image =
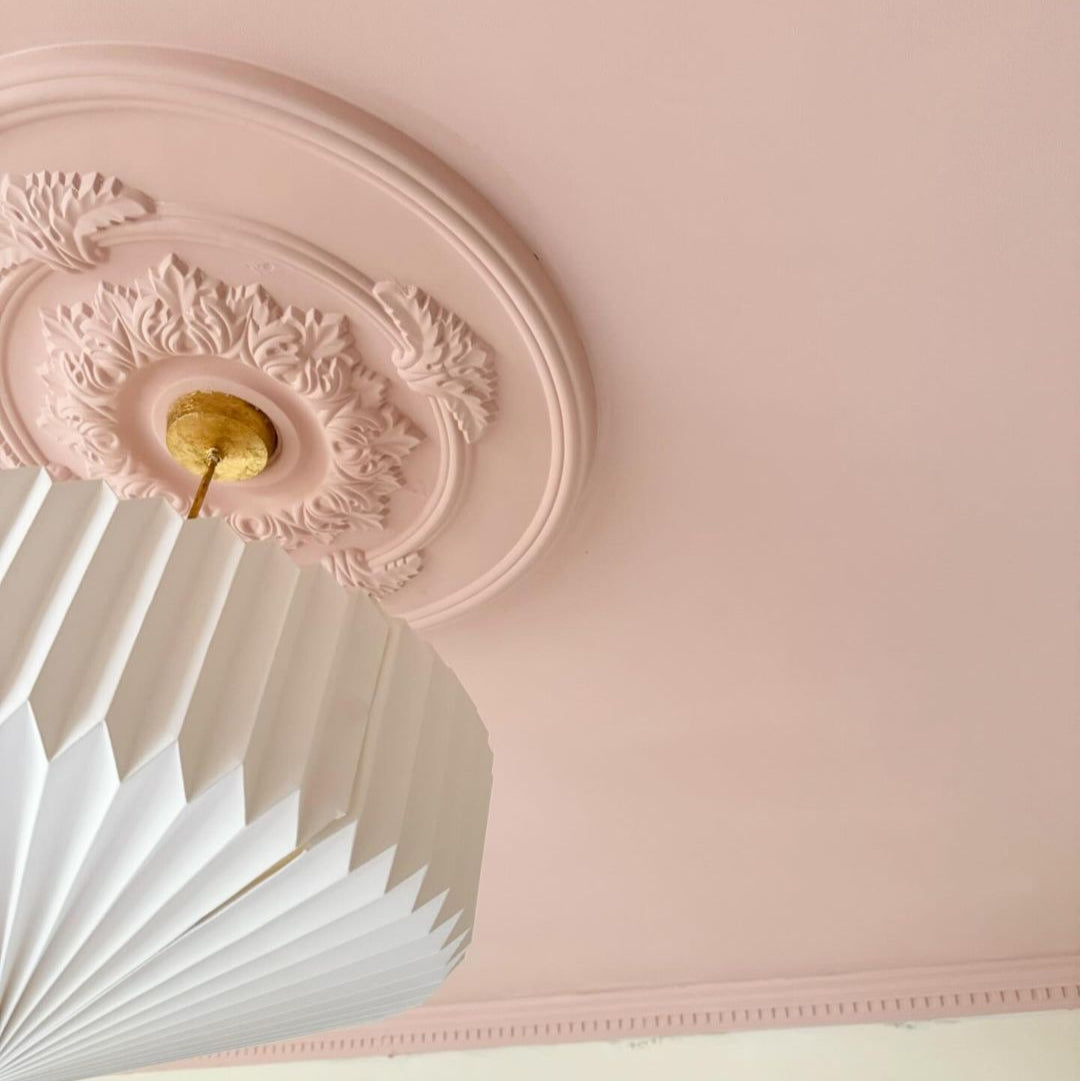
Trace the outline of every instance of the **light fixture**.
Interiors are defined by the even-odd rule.
[[[461,685],[429,647],[362,593],[345,591],[319,566],[300,567],[272,541],[243,542],[221,518],[183,518],[159,499],[119,500],[102,481],[52,482],[42,468],[0,471],[0,1080],[50,1081],[81,1078],[382,1018],[424,1001],[458,962],[470,935],[490,788],[491,762],[485,731]],[[254,477],[273,459],[278,434],[263,412],[231,394],[200,392],[183,396],[170,410],[166,442],[176,460],[202,476],[192,513],[197,514],[210,481]]]

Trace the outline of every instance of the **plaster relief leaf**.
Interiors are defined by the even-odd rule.
[[[423,566],[422,553],[414,552],[384,564],[370,565],[363,551],[359,549],[347,549],[331,552],[322,559],[322,564],[333,574],[340,584],[348,588],[359,588],[378,598],[385,598],[398,591],[419,574]]]
[[[380,452],[393,458],[402,460],[419,445],[420,439],[411,424],[404,418],[387,416],[374,441]],[[355,433],[349,430],[342,434],[342,453],[349,455],[350,446],[354,453],[360,452],[361,447]]]
[[[10,443],[0,431],[0,469],[13,468],[23,464]]]
[[[147,196],[126,186],[116,178],[94,173],[40,171],[25,175],[5,175],[0,178],[0,275],[14,266],[31,261],[38,261],[59,270],[80,271],[104,261],[105,253],[96,240],[97,234],[111,225],[139,219],[151,212],[152,202]]]
[[[111,324],[95,317],[93,310],[84,304],[74,308],[60,307],[53,313],[42,313],[43,327],[48,348],[69,383],[91,396],[107,395],[115,392],[135,365],[128,339]],[[48,378],[48,367],[43,373]]]
[[[343,315],[337,314],[324,315],[316,311],[300,311],[291,307],[284,313],[284,321],[296,329],[299,340],[298,348],[314,362],[336,357],[351,345],[351,332]]]
[[[399,373],[410,389],[439,401],[449,412],[467,442],[475,442],[495,416],[496,376],[492,352],[460,317],[443,307],[417,286],[386,281],[375,284],[373,292],[399,330],[404,343],[394,351],[392,358]]]
[[[334,544],[343,532],[384,528],[391,496],[404,484],[403,462],[423,438],[410,421],[388,401],[386,380],[368,370],[354,351],[350,326],[345,316],[281,306],[259,286],[229,286],[171,255],[132,286],[100,285],[91,302],[41,313],[49,359],[41,371],[47,390],[40,426],[82,458],[87,476],[105,478],[122,495],[162,495],[181,505],[189,494],[170,491],[142,462],[133,459],[120,435],[118,391],[148,367],[166,359],[195,356],[251,366],[293,390],[316,416],[327,440],[328,464],[325,476],[306,498],[271,511],[234,513],[228,519],[240,534],[250,539],[276,538],[287,549]]]

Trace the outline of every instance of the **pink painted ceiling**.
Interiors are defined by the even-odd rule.
[[[47,0],[3,7],[2,50],[89,40],[149,42],[216,52],[279,70],[342,96],[405,131],[471,180],[524,236],[568,300],[586,347],[598,401],[597,453],[578,511],[547,556],[495,601],[429,633],[472,692],[492,731],[497,781],[472,955],[439,995],[444,1004],[609,989],[790,977],[1064,955],[1080,952],[1080,696],[1077,599],[1080,201],[1080,6],[994,2],[648,3],[368,2]]]

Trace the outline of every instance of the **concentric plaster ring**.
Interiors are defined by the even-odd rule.
[[[0,457],[77,469],[26,415],[35,398],[11,357],[28,350],[28,312],[85,303],[103,283],[130,283],[171,257],[235,288],[262,287],[285,309],[341,313],[356,336],[360,361],[387,384],[387,407],[414,421],[423,445],[401,468],[401,493],[390,495],[384,523],[366,521],[361,557],[406,584],[387,605],[420,626],[458,616],[520,576],[556,535],[583,484],[592,447],[592,387],[572,320],[531,251],[483,198],[438,160],[394,129],[352,105],[280,75],[220,58],[137,46],[65,46],[0,57],[0,147],[12,176],[57,169],[120,207],[112,216],[105,212],[54,261],[7,259],[0,245]],[[147,376],[138,407],[153,425],[168,393],[198,380],[194,368],[214,358],[174,357],[176,380]],[[301,424],[267,394],[259,404],[286,433],[281,458],[285,469],[289,427]],[[252,377],[219,365],[218,388],[251,390]],[[274,160],[294,185],[250,182]],[[285,474],[272,468],[256,481],[269,493]],[[110,125],[107,160],[91,130]],[[152,160],[140,148],[150,131],[159,144]],[[431,568],[412,580],[424,554]]]

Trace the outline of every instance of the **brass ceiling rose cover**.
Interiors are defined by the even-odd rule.
[[[173,459],[191,473],[202,476],[213,454],[216,459],[215,480],[238,481],[254,478],[265,469],[277,447],[277,433],[271,421],[260,409],[239,397],[218,391],[198,391],[183,396],[175,401],[169,410],[166,429],[166,444]]]

